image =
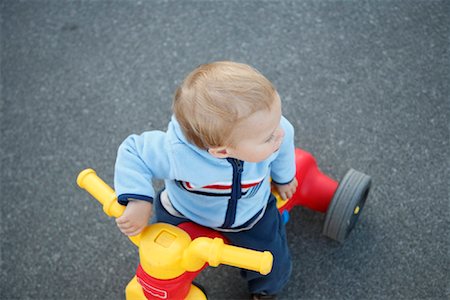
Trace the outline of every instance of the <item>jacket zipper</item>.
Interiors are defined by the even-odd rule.
[[[227,161],[232,165],[233,169],[232,185],[231,198],[229,199],[225,218],[224,222],[221,228],[230,228],[235,221],[236,216],[237,204],[238,200],[242,197],[241,181],[241,177],[243,170],[243,166],[244,162],[240,160],[231,158],[227,158]]]

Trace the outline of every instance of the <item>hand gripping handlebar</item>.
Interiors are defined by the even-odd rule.
[[[166,224],[157,223],[149,226],[140,234],[130,238],[134,244],[151,250],[152,254],[147,250],[142,252],[141,263],[149,274],[161,279],[170,278],[185,271],[193,272],[202,268],[205,263],[215,267],[222,264],[253,270],[265,275],[271,271],[273,260],[272,254],[267,251],[262,252],[225,244],[221,238],[198,237],[192,241],[186,233],[179,228]],[[77,184],[84,189],[102,204],[104,212],[109,216],[117,218],[123,214],[125,207],[117,202],[117,197],[113,189],[109,186],[91,169],[87,169],[78,174]],[[156,258],[160,260],[156,262],[151,262]]]

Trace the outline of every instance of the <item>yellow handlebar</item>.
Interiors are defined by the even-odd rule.
[[[103,205],[103,209],[106,214],[111,217],[117,218],[121,216],[125,210],[125,206],[118,203],[116,194],[113,189],[102,180],[96,173],[93,169],[86,169],[79,173],[77,178],[77,182],[78,186],[84,189]],[[132,242],[137,246],[139,246],[139,239],[140,235],[136,235],[138,236],[129,237]]]
[[[273,261],[273,257],[271,253],[267,251],[262,252],[243,248],[225,244],[222,239],[218,238],[213,239],[204,237],[200,237],[195,239],[183,253],[183,265],[187,271],[195,271],[201,268],[206,261],[211,266],[216,267],[220,264],[224,264],[237,267],[255,271],[265,275],[271,271]]]
[[[121,205],[117,202],[117,197],[113,189],[104,182],[101,178],[97,176],[96,172],[92,169],[86,169],[79,174],[77,179],[77,183],[80,187],[84,189],[103,205],[104,211],[108,216],[117,218],[121,216],[125,210],[125,206]]]
[[[174,278],[186,271],[196,271],[202,268],[205,263],[216,268],[219,264],[223,264],[256,271],[264,275],[268,274],[271,270],[274,256],[268,251],[261,252],[225,244],[221,238],[213,238],[201,237],[191,240],[188,234],[179,228],[168,224],[157,223],[146,227],[140,234],[129,238],[136,246],[140,247],[140,260],[145,271],[155,278],[164,279]],[[78,174],[77,184],[84,189],[103,205],[104,212],[109,216],[117,218],[123,214],[125,207],[117,202],[117,196],[113,189],[106,184],[92,169],[87,169]]]

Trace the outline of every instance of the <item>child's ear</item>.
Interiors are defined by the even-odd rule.
[[[208,149],[209,154],[217,158],[228,158],[229,156],[229,155],[228,151],[226,147],[213,147]]]

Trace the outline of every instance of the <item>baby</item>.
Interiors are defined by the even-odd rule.
[[[296,190],[294,147],[294,128],[282,115],[280,97],[271,82],[256,70],[248,65],[226,61],[222,61],[199,66],[188,75],[175,94],[173,102],[173,116],[166,132],[151,131],[129,136],[119,148],[115,169],[114,183],[119,203],[127,206],[123,215],[116,220],[119,229],[126,235],[133,236],[141,232],[154,212],[156,221],[175,225],[189,221],[220,231],[232,245],[263,251],[269,251],[274,255],[273,270],[266,276],[250,271],[242,271],[243,277],[247,280],[250,293],[254,299],[274,299],[288,281],[291,271],[291,263],[284,225],[276,206],[276,201],[271,192],[271,186],[285,199],[290,198]],[[165,189],[159,193],[155,193],[151,179],[164,179]]]

